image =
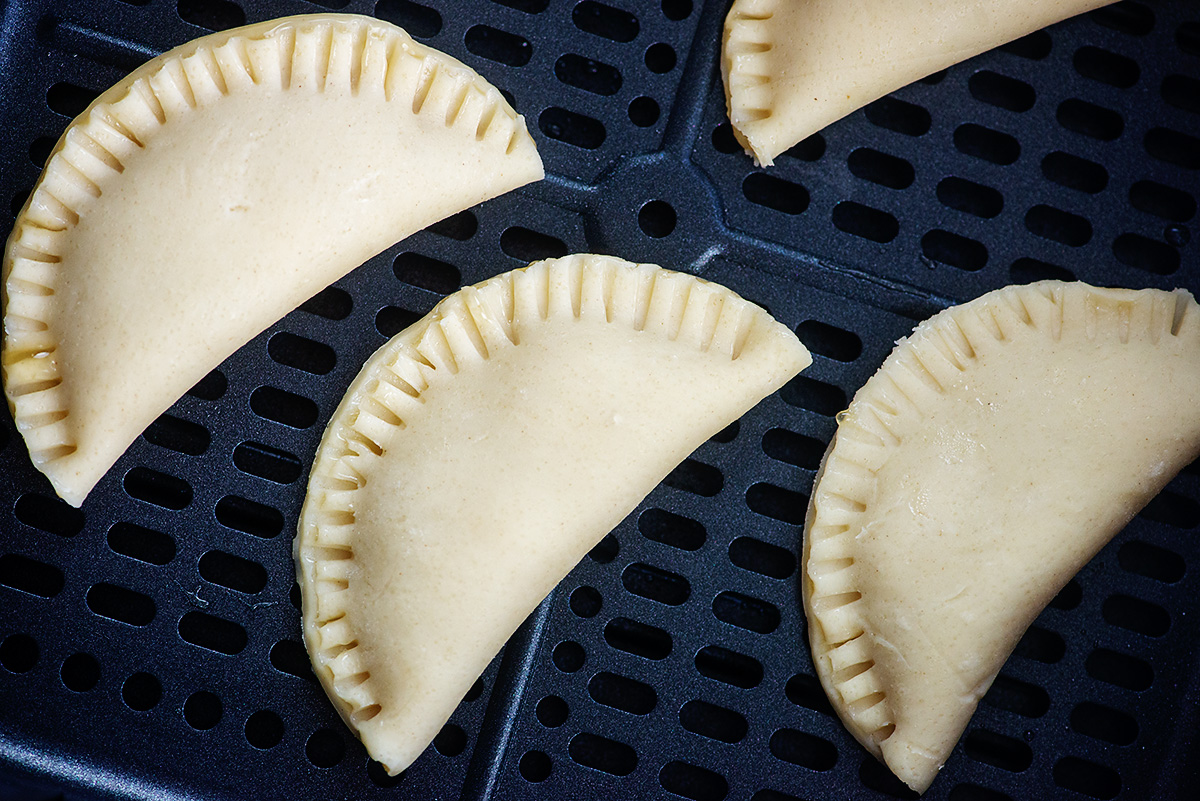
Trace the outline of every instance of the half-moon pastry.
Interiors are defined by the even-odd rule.
[[[1066,18],[1114,2],[1110,0],[814,0],[735,0],[725,22],[722,63],[728,111],[735,137],[760,165],[771,165],[776,156],[832,122],[908,83]]]
[[[315,458],[295,543],[305,638],[317,675],[341,716],[391,774],[399,773],[423,751],[506,639],[569,570],[688,454],[810,363],[810,355],[790,330],[725,288],[684,274],[603,256],[573,255],[509,272],[450,296],[371,356],[332,417]]]
[[[140,432],[209,371],[281,316],[382,249],[437,220],[543,176],[541,162],[522,118],[474,71],[382,21],[351,15],[321,14],[276,20],[200,38],[150,61],[102,95],[68,127],[18,218],[5,255],[3,372],[6,396],[32,458],[64,499],[76,507]]]
[[[1030,623],[1075,573],[1180,470],[1200,454],[1200,308],[1187,291],[1103,289],[1080,283],[1045,282],[1004,288],[933,316],[900,343],[839,418],[839,427],[818,474],[806,524],[801,583],[817,677],[849,731],[911,788],[923,793],[951,751],[981,698]]]

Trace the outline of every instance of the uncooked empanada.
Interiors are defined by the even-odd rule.
[[[10,406],[34,462],[66,501],[77,506],[137,435],[195,382],[282,315],[380,250],[439,219],[543,176],[541,163],[525,125],[496,90],[468,67],[417,42],[395,26],[357,15],[322,14],[277,20],[204,37],[155,58],[103,94],[67,128],[17,221],[5,255],[4,384]]]
[[[906,84],[1065,18],[1114,2],[1110,0],[735,0],[725,22],[722,63],[728,110],[735,136],[760,165],[771,165],[776,156],[832,122]]]
[[[688,454],[812,361],[794,334],[762,310],[724,288],[695,277],[603,256],[577,255],[536,263],[450,295],[424,319],[398,335],[369,359],[330,421],[315,459],[295,544],[306,642],[318,677],[341,715],[390,774],[399,773],[421,753],[507,638],[566,573]]]
[[[804,545],[803,595],[817,675],[848,730],[911,788],[924,792],[955,745],[977,704],[1027,627],[1070,578],[1181,469],[1200,454],[1200,308],[1186,291],[1102,289],[1079,283],[1045,282],[1005,288],[932,317],[901,342],[844,413],[813,490]]]

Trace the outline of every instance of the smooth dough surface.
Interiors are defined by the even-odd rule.
[[[385,22],[353,15],[323,14],[281,19],[203,37],[152,60],[101,96],[68,127],[16,224],[5,255],[4,379],[8,401],[34,461],[64,499],[76,506],[140,432],[209,371],[277,319],[390,244],[442,218],[543,176],[541,162],[522,118],[475,72]]]
[[[725,22],[722,63],[728,110],[735,136],[760,165],[771,165],[776,156],[836,120],[894,90],[937,71],[1066,18],[1106,5],[1115,0],[735,0]]]
[[[603,256],[577,255],[531,265],[459,291],[371,356],[331,420],[316,457],[295,544],[306,640],[316,673],[336,707],[373,755],[394,775],[412,762],[437,734],[457,704],[513,631],[573,566],[687,455],[810,363],[811,358],[794,334],[759,308],[724,288],[695,277]]]
[[[999,290],[931,317],[901,342],[840,417],[840,424],[817,479],[807,520],[803,564],[803,594],[817,675],[848,730],[910,787],[923,793],[963,732],[973,711],[1027,627],[1070,578],[1180,470],[1200,454],[1200,308],[1186,291],[1099,289],[1080,283],[1044,282]]]

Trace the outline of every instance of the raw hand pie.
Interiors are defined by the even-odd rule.
[[[18,220],[6,250],[3,367],[6,396],[32,458],[64,499],[76,506],[141,431],[211,369],[281,316],[382,249],[439,219],[543,176],[541,163],[521,117],[475,72],[388,24],[359,16],[324,14],[272,21],[205,37],[152,60],[102,95],[67,128]]]
[[[725,23],[722,63],[728,110],[735,136],[760,165],[771,165],[776,156],[832,122],[908,83],[1063,19],[1114,2],[1110,0],[735,0]]]
[[[455,293],[371,356],[331,419],[314,462],[295,544],[306,642],[318,677],[343,718],[392,775],[404,769],[423,751],[506,639],[569,570],[689,453],[808,365],[812,359],[793,333],[761,309],[717,285],[690,276],[602,256],[578,255],[533,264]]]
[[[1078,283],[1047,282],[1004,288],[932,317],[901,342],[840,417],[840,424],[817,478],[806,526],[803,562],[803,595],[816,671],[834,707],[852,734],[911,788],[924,792],[951,751],[984,693],[1030,623],[1071,577],[1183,467],[1200,455],[1200,306],[1184,291],[1101,289]]]

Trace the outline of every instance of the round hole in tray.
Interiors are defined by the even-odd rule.
[[[75,692],[86,692],[94,688],[100,679],[100,665],[94,657],[85,653],[77,653],[64,660],[60,674],[64,685],[69,689]]]
[[[338,733],[330,729],[323,728],[317,730],[308,738],[305,748],[306,755],[310,763],[319,768],[330,768],[338,764],[344,756],[346,749],[345,742]]]
[[[648,47],[645,54],[645,64],[652,72],[663,74],[670,72],[676,66],[677,58],[675,50],[668,44],[660,42]]]
[[[603,600],[601,595],[595,588],[588,586],[580,586],[570,596],[570,609],[578,616],[584,618],[594,617],[602,609]]]
[[[39,653],[37,642],[30,636],[23,634],[17,633],[7,636],[0,644],[0,666],[14,673],[23,673],[32,669],[36,664]]]
[[[643,205],[638,214],[638,221],[640,229],[649,236],[656,238],[663,238],[670,235],[674,231],[677,221],[677,215],[674,208],[667,201],[657,200],[652,200]]]
[[[193,728],[197,730],[207,730],[216,726],[220,721],[223,715],[223,706],[220,698],[213,693],[206,691],[198,691],[190,696],[184,704],[183,713],[186,722]]]
[[[456,757],[465,750],[467,743],[467,735],[461,727],[452,723],[447,723],[435,738],[433,744],[437,752],[447,757]]]
[[[719,153],[730,154],[739,153],[742,149],[734,137],[731,125],[727,122],[725,122],[713,129],[711,136],[712,145]]]
[[[531,782],[541,782],[548,778],[552,771],[552,761],[546,753],[534,750],[524,754],[519,763],[519,770],[522,777]]]
[[[586,654],[581,644],[571,641],[563,641],[556,646],[552,656],[555,666],[560,670],[567,673],[573,673],[582,667],[586,659]]]
[[[256,748],[264,750],[272,748],[281,741],[284,733],[284,724],[277,714],[268,710],[261,710],[252,714],[248,719],[245,726],[245,735],[248,742]]]
[[[538,702],[535,712],[540,723],[548,728],[555,728],[563,724],[569,716],[569,708],[566,702],[558,696],[551,695],[543,698]]]
[[[136,711],[148,711],[154,708],[162,698],[162,685],[156,677],[146,672],[136,672],[127,679],[122,688],[122,698],[129,708]]]
[[[638,127],[650,127],[658,121],[661,111],[659,104],[652,97],[640,96],[631,101],[628,110],[629,119]]]

